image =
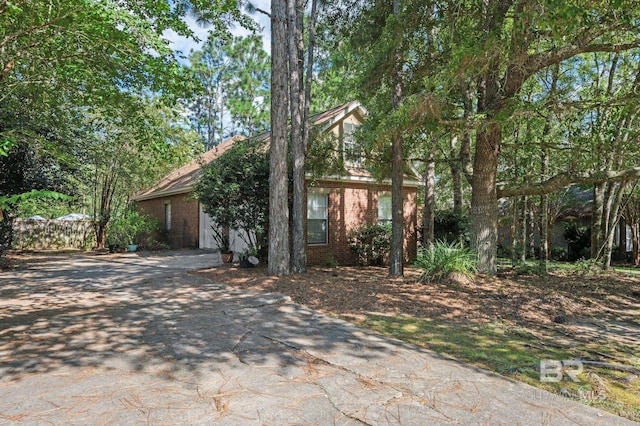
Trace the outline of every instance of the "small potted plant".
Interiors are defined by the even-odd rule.
[[[219,249],[224,263],[231,263],[233,257],[233,253],[230,248],[230,244],[228,228],[218,228],[213,225],[211,226],[213,237]]]
[[[259,261],[257,257],[257,249],[254,247],[249,247],[246,251],[238,254],[239,260],[240,260],[239,267],[242,268],[251,268],[259,264]]]

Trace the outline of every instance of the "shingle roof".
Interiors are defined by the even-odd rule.
[[[246,138],[243,136],[235,136],[206,152],[196,159],[165,176],[152,187],[140,192],[134,196],[134,200],[140,201],[165,196],[191,192],[200,177],[202,166],[210,163],[227,151],[236,142]],[[358,108],[362,108],[358,101],[352,101],[347,103],[315,115],[311,116],[310,120],[313,125],[330,127],[334,123],[346,115]],[[266,132],[257,136],[258,139],[268,141],[270,133]],[[368,177],[371,175],[361,170],[360,173],[366,173]],[[351,170],[348,174],[352,174]]]
[[[136,200],[143,200],[153,198],[160,196],[190,192],[193,186],[198,180],[201,174],[202,166],[208,164],[220,156],[230,148],[237,141],[245,139],[245,136],[234,136],[198,157],[185,165],[165,176],[152,187],[145,190],[137,194],[134,198]]]

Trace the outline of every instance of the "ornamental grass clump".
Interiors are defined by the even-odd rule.
[[[441,241],[435,241],[430,248],[424,249],[420,249],[418,255],[415,265],[423,270],[419,280],[425,282],[431,282],[445,280],[450,280],[456,282],[468,282],[473,276],[476,271],[476,255],[469,249],[458,243],[451,244]]]

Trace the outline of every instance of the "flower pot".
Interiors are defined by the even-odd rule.
[[[133,252],[137,251],[138,245],[134,244],[130,244],[129,246],[128,244],[128,250],[129,252]]]
[[[231,263],[233,259],[233,252],[229,252],[231,253],[221,253],[221,256],[224,263]]]

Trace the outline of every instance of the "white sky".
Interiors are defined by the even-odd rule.
[[[195,36],[201,41],[197,42],[192,39],[177,35],[174,31],[169,30],[164,33],[165,38],[170,42],[170,46],[176,51],[180,51],[184,56],[188,55],[191,49],[197,50],[207,38],[209,29],[201,26],[197,24],[194,18],[187,17],[186,22],[193,31]],[[263,47],[266,52],[270,54],[270,22],[268,16],[260,13],[249,15],[256,21],[262,29],[261,33],[263,41]],[[271,0],[253,0],[254,7],[270,12],[271,4]],[[251,33],[237,24],[230,32],[235,36],[245,36]]]

